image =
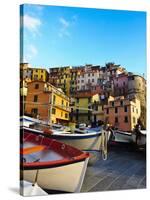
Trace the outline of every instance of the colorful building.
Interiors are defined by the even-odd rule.
[[[25,110],[25,103],[27,95],[28,90],[27,83],[25,80],[21,80],[23,81],[20,81],[20,115],[23,115]]]
[[[77,124],[81,123],[85,123],[89,125],[90,124],[92,123],[92,106],[94,103],[99,101],[99,94],[95,94],[87,92],[78,92],[75,97],[74,106],[72,106],[72,112],[71,114],[73,115],[73,119]]]
[[[32,68],[32,80],[35,81],[37,80],[42,81],[46,81],[44,82],[48,81],[49,74],[48,73],[46,69],[42,68]]]
[[[65,94],[69,96],[70,94],[70,86],[71,76],[70,72],[71,66],[67,66],[63,67],[51,68],[49,70],[49,81],[50,83],[55,85],[57,87],[61,88],[64,92]]]
[[[20,66],[20,81],[25,81],[26,83],[31,82],[32,78],[32,69],[30,64],[28,63],[21,63]]]
[[[108,103],[107,105],[104,105],[104,110],[105,122],[109,123],[109,124],[118,129],[124,131],[132,131],[136,124],[137,124],[137,120],[140,118],[141,112],[140,101],[136,98],[131,99],[129,98],[124,98],[124,96],[116,97],[109,96]]]
[[[114,95],[117,96],[122,96],[120,95],[126,96],[128,93],[128,75],[127,73],[124,73],[120,74],[113,78],[114,88]]]
[[[28,84],[28,93],[26,99],[26,106],[25,113],[28,115],[32,115],[33,117],[37,117],[43,120],[47,121],[51,123],[59,123],[64,124],[68,123],[69,119],[70,108],[69,107],[69,98],[59,89],[58,89],[49,83],[42,81],[34,81]]]
[[[99,70],[100,66],[98,66],[86,65],[82,71],[81,69],[78,73],[77,80],[77,91],[83,91],[90,90],[97,85],[98,85],[99,74]]]

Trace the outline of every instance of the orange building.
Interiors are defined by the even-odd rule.
[[[140,102],[137,98],[132,99],[126,98],[123,97],[125,96],[115,97],[110,96],[108,100],[108,104],[106,105],[104,105],[104,111],[105,121],[112,125],[112,126],[117,128],[120,130],[125,131],[129,131],[133,130],[133,129],[137,123],[137,121],[139,118],[141,113]]]
[[[47,121],[51,123],[67,123],[69,120],[69,111],[70,113],[69,104],[69,99],[63,92],[52,85],[43,81],[33,81],[30,83],[28,83],[28,91],[25,104],[26,104],[25,108],[25,114],[30,115],[31,115],[36,118],[37,117],[42,120]]]

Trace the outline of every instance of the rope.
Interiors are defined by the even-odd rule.
[[[103,160],[107,160],[107,151],[108,153],[107,149],[108,135],[107,131],[103,130],[102,129],[101,140],[101,151]]]

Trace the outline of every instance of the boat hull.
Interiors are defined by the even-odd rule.
[[[130,143],[134,140],[132,138],[132,134],[126,133],[127,132],[118,131],[114,131],[113,136],[114,136],[112,140],[116,142],[126,143]]]
[[[42,131],[41,131],[34,129],[26,127],[23,127],[23,130],[25,130],[31,133],[38,135],[43,135],[52,139],[55,139],[81,150],[97,150],[99,151],[101,147],[102,137],[102,136],[101,132],[86,133],[82,134],[72,133],[63,133],[54,131],[51,135],[46,134]]]
[[[51,190],[63,191],[68,192],[80,192],[84,178],[89,158],[87,158],[83,161],[82,161],[75,163],[57,167],[53,168],[37,169],[33,169],[23,170],[21,171],[24,180],[34,183],[35,179],[36,179],[37,171],[38,170],[37,184],[42,188],[44,189]]]
[[[88,135],[86,136],[83,135],[79,136],[72,136],[70,133],[70,136],[66,136],[59,134],[61,135],[55,135],[55,132],[51,137],[56,139],[64,143],[74,147],[81,150],[100,150],[101,142],[101,134],[96,134],[93,136]]]
[[[146,134],[141,134],[140,138],[137,140],[137,145],[140,146],[145,146],[146,144]],[[134,143],[136,143],[136,134],[133,134],[132,137]]]

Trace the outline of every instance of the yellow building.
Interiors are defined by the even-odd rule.
[[[48,73],[46,69],[40,68],[32,68],[32,80],[36,81],[34,80],[46,81],[44,82],[48,81]]]
[[[70,111],[69,102],[69,97],[65,95],[61,89],[58,89],[53,86],[49,86],[49,90],[51,91],[51,99],[52,103],[51,112],[51,119],[52,123],[67,123],[65,122],[69,121],[69,115]]]
[[[71,76],[70,71],[72,67],[70,66],[65,66],[67,67],[62,67],[58,69],[58,75],[57,86],[61,88],[64,92],[66,95],[70,96],[70,86]]]
[[[48,121],[51,123],[56,123],[67,124],[69,120],[69,115],[70,111],[69,104],[69,99],[61,90],[46,82],[42,81],[33,81],[30,83],[28,83],[28,93],[26,99],[26,108],[25,110],[26,114],[31,115],[34,117],[38,117],[37,116],[42,120]]]
[[[76,123],[82,123],[91,124],[92,120],[92,116],[93,106],[94,103],[99,101],[99,96],[98,94],[94,94],[87,92],[81,92],[83,93],[78,93],[75,98],[75,102],[73,108],[73,118],[75,122],[76,120]]]

